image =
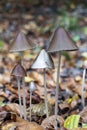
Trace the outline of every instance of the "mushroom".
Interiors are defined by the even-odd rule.
[[[84,70],[83,71],[82,84],[82,101],[83,109],[85,106],[85,101],[84,94],[85,82],[86,73],[87,65],[87,61],[85,61],[83,66]]]
[[[86,74],[87,64],[87,58],[83,59],[85,60],[83,64],[83,69],[84,67],[83,71],[83,75],[82,78],[83,76],[82,81],[82,104],[84,109],[85,105],[85,102],[84,95],[85,81]],[[87,43],[85,43],[80,47],[79,51],[81,55],[82,54],[86,52],[87,52]]]
[[[10,52],[19,52],[22,59],[23,61],[23,52],[27,50],[32,49],[36,47],[36,43],[35,45],[30,37],[29,39],[29,43],[23,32],[19,32],[15,39],[14,38],[13,45],[12,43],[9,49]],[[22,64],[23,66],[23,62],[22,60]]]
[[[23,32],[19,32],[14,41],[13,42],[13,43],[10,48],[10,52],[25,52],[23,51],[28,50],[36,47],[36,46],[32,41],[30,37],[29,40],[29,44],[28,41]]]
[[[18,90],[19,99],[20,111],[20,116],[22,119],[22,106],[20,92],[20,80],[24,77],[26,76],[26,72],[22,66],[20,65],[22,64],[17,64],[13,69],[11,73],[11,75],[16,77],[17,78]],[[23,112],[26,113],[26,111]]]
[[[34,62],[31,67],[33,69],[43,69],[44,73],[44,88],[45,102],[46,112],[47,120],[49,118],[48,111],[48,107],[47,96],[46,83],[46,70],[47,68],[52,69],[54,68],[54,64],[50,55],[43,49],[42,49],[39,54],[36,58]]]
[[[37,87],[33,81],[32,80],[29,84],[30,97],[30,121],[31,123],[31,118],[32,112],[31,114],[32,106],[32,94],[36,89],[37,91]]]
[[[74,51],[78,49],[78,48],[75,44],[75,43],[71,38],[68,33],[63,27],[58,27],[60,28],[57,28],[52,36],[52,38],[51,38],[49,46],[47,51],[50,52],[58,52],[59,54],[58,59],[59,59],[57,72],[56,87],[56,92],[55,99],[56,97],[55,104],[55,126],[54,124],[55,130],[57,130],[57,120],[58,106],[58,101],[59,87],[59,83],[60,69],[61,55],[61,51],[66,51],[64,50],[69,51]]]
[[[13,43],[10,48],[10,50],[9,48],[10,52],[19,52],[21,57],[21,63],[23,66],[23,52],[26,50],[35,48],[36,46],[32,41],[30,37],[29,42],[28,44],[28,41],[23,32],[19,32],[14,41],[13,42]],[[24,86],[25,86],[24,78],[22,78],[22,82],[23,92],[23,101],[25,112],[26,110],[26,105],[25,92]],[[25,114],[24,118],[26,121],[26,111]]]

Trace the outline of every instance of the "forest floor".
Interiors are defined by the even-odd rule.
[[[64,125],[65,123],[66,128],[75,128],[75,122],[77,123],[78,127],[83,128],[87,128],[87,106],[86,108],[87,102],[87,79],[85,79],[85,87],[84,91],[85,103],[85,107],[83,108],[81,99],[82,93],[82,81],[83,71],[84,67],[83,67],[87,60],[87,52],[86,46],[80,47],[87,43],[87,9],[80,5],[77,7],[71,6],[71,9],[65,9],[63,6],[62,9],[52,6],[46,6],[42,5],[30,7],[27,3],[18,5],[18,4],[14,2],[12,3],[8,2],[0,5],[0,130],[28,130],[32,129],[36,130],[41,129],[54,129],[54,115],[55,97],[56,77],[57,69],[58,57],[57,53],[51,54],[54,62],[55,69],[49,70],[46,71],[47,87],[47,92],[48,92],[47,96],[49,107],[49,114],[50,126],[46,118],[46,114],[44,100],[44,90],[43,73],[43,69],[39,70],[31,71],[30,67],[34,61],[35,58],[42,48],[47,49],[48,47],[49,40],[55,28],[59,26],[64,26],[70,33],[77,46],[81,49],[75,52],[63,52],[61,60],[60,79],[58,105],[58,128],[64,130],[65,130]],[[10,53],[9,48],[12,42],[19,31],[22,31],[28,38],[32,37],[35,43],[39,44],[35,49],[24,52],[24,57],[23,59],[24,63],[24,67],[27,73],[27,77],[25,77],[25,90],[26,94],[27,116],[27,121],[20,118],[19,113],[19,103],[18,98],[17,83],[15,79],[11,75],[11,71],[16,63],[17,58],[19,58],[19,53]],[[37,86],[37,90],[33,93],[32,100],[32,121],[34,122],[29,122],[30,119],[29,108],[30,99],[29,84],[30,81],[34,81]],[[68,121],[70,125],[73,121],[73,126],[69,125],[65,122],[68,116],[71,116]],[[21,86],[21,100],[24,100],[22,95],[23,91]],[[71,120],[72,116],[70,115],[77,115],[77,117]],[[33,123],[36,122],[37,124]]]

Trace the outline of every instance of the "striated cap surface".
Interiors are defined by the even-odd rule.
[[[11,73],[12,76],[19,77],[25,77],[27,75],[25,69],[20,65],[22,64],[17,64],[13,69]]]
[[[58,28],[57,28],[54,33],[52,39],[50,41],[49,46],[47,51],[50,52],[56,52],[65,50],[72,51],[79,49],[78,48],[75,44],[75,43],[71,38],[68,32],[62,27]]]
[[[52,59],[50,55],[43,49],[42,49],[39,54],[36,58],[34,62],[31,67],[33,69],[35,69],[44,68],[42,69],[46,68],[50,68],[50,69],[54,68],[54,64]]]
[[[23,51],[34,48],[36,47],[36,43],[35,45],[30,37],[29,42],[28,41],[26,37],[23,32],[19,32],[14,41],[13,42],[13,43],[10,48],[10,52],[18,52]]]

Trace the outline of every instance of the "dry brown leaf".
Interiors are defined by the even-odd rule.
[[[85,107],[80,113],[81,118],[82,122],[87,123],[87,107]]]
[[[52,128],[50,127],[54,126],[55,120],[55,115],[53,115],[49,117],[49,123],[47,118],[43,120],[41,126],[43,126],[45,128]],[[63,126],[64,120],[61,116],[58,116],[57,119],[61,126]],[[50,122],[50,126],[49,124]]]
[[[66,103],[61,103],[60,102],[59,107],[62,112],[62,114],[64,114],[68,112],[69,110],[69,105]]]
[[[1,129],[2,130],[10,130],[10,128],[14,127],[14,123],[13,122],[9,122],[11,123],[8,123],[2,126]]]
[[[18,130],[45,130],[43,127],[34,122],[30,122],[26,121],[25,123],[21,122],[20,123],[16,123],[17,129]]]
[[[8,90],[14,94],[18,95],[18,89],[16,87],[16,89],[11,85],[12,86],[8,85],[6,86],[7,90]],[[23,95],[23,93],[22,95],[23,91],[21,87],[20,92],[22,98]],[[28,96],[28,93],[26,88],[25,91],[25,95]]]
[[[32,107],[32,113],[35,115],[42,116],[46,115],[45,103],[41,103],[37,104],[33,104]],[[49,116],[52,112],[52,107],[49,103],[48,105],[48,110]]]
[[[49,104],[54,105],[55,103],[55,97],[51,97],[50,93],[49,95],[48,93],[47,97]]]
[[[20,118],[21,117],[16,116],[15,122],[11,122],[5,123],[4,124],[1,128],[1,130],[10,130],[12,128],[16,128],[18,130],[44,130],[44,128],[36,123],[34,122],[29,122],[25,120]]]
[[[3,123],[0,127],[0,130],[9,130],[13,128],[16,128],[18,130],[44,130],[44,128],[36,123],[34,122],[28,122],[28,121],[23,119],[18,116],[15,116],[15,119],[13,116],[15,115],[11,114],[12,118],[11,117],[12,121],[8,121],[7,123],[7,121]]]
[[[38,85],[42,86],[43,84],[43,75],[39,73],[35,72],[32,72],[29,76],[35,80],[37,83],[38,81]]]
[[[4,106],[4,108],[7,112],[11,112],[15,113],[19,115],[20,111],[20,108],[18,104],[14,103],[10,104],[8,104]]]

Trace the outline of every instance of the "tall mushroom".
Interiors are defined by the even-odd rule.
[[[16,77],[17,78],[18,90],[19,99],[20,111],[20,116],[22,119],[22,105],[21,101],[20,88],[20,81],[22,78],[26,76],[26,72],[22,66],[20,65],[22,64],[17,64],[13,69],[11,73],[11,75]]]
[[[28,41],[24,34],[25,33],[19,32],[14,41],[13,42],[13,43],[10,48],[10,52],[19,52],[21,57],[21,63],[23,66],[23,52],[26,50],[35,48],[36,46],[32,41],[30,38],[28,43]],[[23,102],[25,114],[24,113],[24,118],[26,121],[26,103],[25,92],[25,88],[24,90],[25,85],[24,78],[22,80],[23,94]]]
[[[47,96],[46,83],[46,69],[49,69],[47,68],[52,69],[54,68],[54,64],[50,55],[43,49],[42,49],[38,56],[36,58],[34,62],[31,67],[33,69],[43,69],[44,71],[44,89],[45,101],[46,113],[47,119],[49,117],[48,113],[48,109]]]
[[[58,58],[59,59],[57,72],[56,87],[55,103],[55,126],[54,124],[55,130],[57,130],[57,121],[56,118],[57,120],[58,106],[58,101],[59,87],[59,83],[60,69],[61,55],[61,51],[66,51],[64,50],[69,51],[74,51],[78,49],[78,48],[75,44],[75,43],[71,38],[68,33],[63,27],[60,27],[56,29],[50,41],[49,47],[48,48],[48,52],[58,52],[59,55]]]
[[[37,91],[37,87],[34,82],[35,81],[31,81],[29,84],[30,97],[30,123],[31,121],[31,116],[32,114],[31,115],[32,105],[32,94],[36,89]]]

